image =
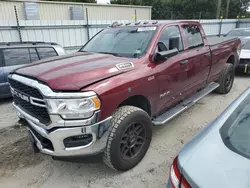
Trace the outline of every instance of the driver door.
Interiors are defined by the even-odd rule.
[[[156,62],[156,68],[158,69],[157,80],[159,87],[159,98],[157,108],[157,112],[162,112],[166,110],[166,108],[170,106],[179,101],[182,97],[182,93],[185,89],[185,84],[188,77],[188,68],[186,62],[185,64],[186,58],[183,52],[183,41],[181,36],[180,29],[178,25],[171,25],[173,26],[168,26],[164,28],[161,34],[158,42],[155,51],[162,51],[171,50],[175,48],[179,50],[178,54],[174,56],[158,62]]]

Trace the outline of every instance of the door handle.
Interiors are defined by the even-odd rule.
[[[188,60],[184,60],[180,62],[180,65],[183,65],[188,63],[190,61]]]

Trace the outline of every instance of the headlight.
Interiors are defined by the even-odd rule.
[[[52,114],[56,114],[61,115],[62,118],[67,119],[82,119],[91,117],[93,115],[94,111],[98,110],[100,107],[100,101],[97,96],[92,96],[94,97],[87,98],[67,99],[46,99],[47,104],[49,113]]]

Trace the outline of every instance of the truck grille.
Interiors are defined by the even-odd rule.
[[[50,117],[46,108],[44,107],[39,106],[31,104],[31,103],[15,95],[13,95],[13,99],[15,104],[27,113],[32,116],[39,120],[41,124],[49,124],[50,122]],[[12,79],[9,79],[9,82],[12,88],[16,91],[26,96],[35,98],[43,100],[43,96],[42,95],[39,91],[38,89],[28,86],[22,83]]]
[[[240,59],[240,64],[245,64],[243,65],[247,64],[250,64],[250,59]]]
[[[35,97],[33,98],[43,99],[43,97],[41,93],[40,93],[38,89],[28,86],[22,83],[12,79],[9,79],[9,84],[10,82],[11,87],[18,91],[30,96]]]

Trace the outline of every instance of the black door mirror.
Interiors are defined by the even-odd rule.
[[[169,49],[171,50],[175,48],[179,49],[180,39],[179,37],[171,37],[169,40]]]
[[[154,61],[157,61],[155,62],[160,61],[167,60],[169,58],[174,56],[178,54],[179,52],[177,48],[173,48],[175,49],[165,51],[157,52],[156,53],[154,56]]]

